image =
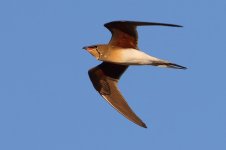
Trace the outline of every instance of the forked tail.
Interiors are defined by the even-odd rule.
[[[155,62],[150,65],[152,65],[160,67],[172,68],[177,69],[188,69],[186,67],[173,63],[161,61],[157,62]]]

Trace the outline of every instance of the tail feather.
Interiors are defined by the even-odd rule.
[[[176,64],[172,63],[169,63],[168,62],[167,67],[171,68],[180,69],[188,69],[186,67]]]
[[[152,63],[152,65],[160,67],[172,68],[177,69],[188,69],[185,67],[174,63],[164,62],[154,62],[156,63]]]

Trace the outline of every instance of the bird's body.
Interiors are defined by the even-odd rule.
[[[124,48],[115,46],[111,46],[102,44],[97,46],[96,51],[90,52],[96,59],[102,61],[107,62],[124,65],[150,65],[162,67],[167,67],[172,68],[177,67],[180,65],[174,66],[172,66],[173,63],[171,63],[165,60],[162,60],[158,58],[151,56],[137,49],[131,48]]]
[[[161,59],[156,58],[145,53],[139,50],[137,45],[138,41],[138,36],[136,28],[137,26],[156,25],[165,26],[180,27],[182,26],[171,24],[160,23],[146,22],[124,21],[115,21],[105,24],[105,27],[109,29],[112,33],[112,37],[109,44],[100,44],[84,47],[84,48],[98,60],[103,61],[101,64],[89,70],[89,76],[92,82],[94,87],[106,101],[107,101],[117,110],[127,118],[137,124],[141,126],[146,128],[146,126],[143,122],[132,110],[127,103],[119,90],[117,86],[118,81],[122,75],[130,65],[151,65],[155,66],[171,68],[180,69],[185,69],[187,68]]]
[[[110,62],[118,64],[127,65],[151,65],[153,62],[158,61],[160,60],[147,54],[141,51],[131,48],[124,48],[126,49],[120,48],[116,48],[118,49],[113,50],[106,56],[102,58],[100,56],[100,60],[103,61]]]
[[[120,47],[103,45],[103,47],[106,47],[106,49],[98,50],[99,51],[99,55],[97,58],[98,60],[108,62],[125,65],[150,65],[153,61],[157,61],[160,60],[154,57],[150,56],[147,54],[143,52],[133,48],[122,48]]]

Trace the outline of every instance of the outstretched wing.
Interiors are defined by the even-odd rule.
[[[89,70],[88,74],[89,74],[90,79],[92,82],[94,87],[105,100],[119,112],[131,121],[145,128],[147,128],[145,124],[142,121],[133,111],[129,106],[120,92],[117,86],[118,81],[120,77],[125,71],[125,70],[129,67],[124,65],[120,65],[104,62],[99,65]]]
[[[146,26],[150,25],[165,26],[177,27],[181,27],[183,26],[172,24],[161,23],[151,22],[145,22],[127,21],[115,21],[111,22],[104,24],[105,27],[111,31],[112,35],[111,39],[109,43],[111,45],[118,46],[124,48],[132,48],[137,49],[138,47],[138,34],[136,28],[138,26]]]

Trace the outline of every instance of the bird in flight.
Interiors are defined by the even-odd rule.
[[[110,42],[107,44],[100,44],[82,47],[86,50],[98,60],[103,62],[101,64],[89,70],[88,73],[91,81],[94,87],[105,100],[120,113],[128,119],[138,125],[142,127],[147,128],[145,124],[132,110],[119,90],[117,84],[121,76],[126,70],[130,65],[149,65],[169,68],[182,69],[186,69],[186,67],[160,59],[156,58],[145,53],[139,50],[138,45],[138,34],[136,30],[137,26],[160,26],[183,27],[179,25],[162,23],[150,22],[124,21],[112,21],[103,25],[111,32],[112,36]]]

